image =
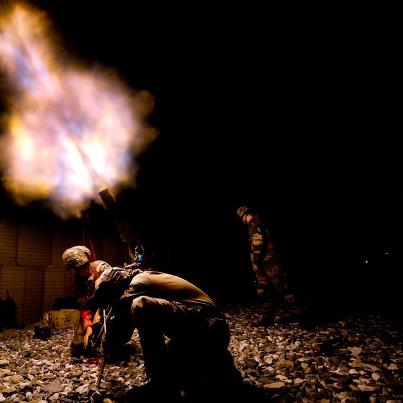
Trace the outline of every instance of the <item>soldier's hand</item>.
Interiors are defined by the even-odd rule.
[[[265,292],[264,288],[257,288],[257,296],[259,299],[263,299],[265,296]]]
[[[90,326],[89,325],[86,329],[85,333],[83,337],[84,348],[86,349],[88,348],[90,336],[91,336],[93,332],[92,331],[92,327]]]

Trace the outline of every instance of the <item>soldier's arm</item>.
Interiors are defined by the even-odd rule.
[[[254,271],[260,271],[262,266],[263,258],[262,254],[264,245],[263,241],[263,237],[261,233],[256,232],[252,235],[251,240],[251,254],[253,267]]]
[[[95,289],[93,295],[91,299],[92,303],[98,308],[104,308],[118,300],[122,292],[121,288],[119,285],[119,274],[117,270],[111,268],[104,271],[99,278],[95,281]]]
[[[252,249],[252,254],[251,252],[253,269],[256,277],[256,285],[257,293],[258,297],[264,297],[266,288],[269,282],[269,278],[263,267],[264,250],[265,244],[264,245],[265,240],[262,234],[257,232],[251,237]]]

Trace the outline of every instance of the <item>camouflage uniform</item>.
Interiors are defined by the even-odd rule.
[[[287,280],[287,275],[280,265],[267,227],[263,224],[259,217],[246,206],[242,206],[237,211],[238,216],[240,216],[247,227],[249,236],[252,266],[256,277],[256,283],[257,291],[259,296],[269,297],[272,299],[276,298],[287,303],[294,301],[294,297],[290,290]],[[246,216],[252,217],[248,221]]]
[[[66,266],[75,270],[74,277],[77,299],[80,306],[80,321],[75,329],[71,345],[71,356],[90,355],[94,354],[89,345],[85,345],[84,341],[84,337],[88,328],[94,326],[94,317],[97,309],[92,302],[92,299],[95,288],[95,281],[94,274],[89,273],[101,273],[112,266],[100,259],[90,263],[90,257],[91,253],[89,249],[80,245],[68,249],[64,252],[62,257],[63,261]],[[86,269],[87,276],[80,275],[79,270]]]
[[[155,386],[172,386],[179,383],[188,384],[206,378],[213,382],[217,381],[221,386],[223,382],[240,382],[240,375],[234,365],[232,357],[228,350],[229,340],[229,329],[224,316],[208,295],[191,283],[182,278],[162,272],[137,270],[129,276],[112,268],[103,272],[96,281],[94,297],[98,306],[103,307],[113,304],[115,313],[111,322],[107,324],[108,328],[106,335],[106,349],[112,352],[115,348],[115,343],[121,339],[117,333],[122,333],[124,339],[130,336],[135,328],[138,330],[147,374]],[[169,343],[165,341],[165,336],[169,337]]]

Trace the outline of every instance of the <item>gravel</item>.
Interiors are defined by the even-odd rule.
[[[403,402],[403,361],[401,324],[382,315],[351,315],[330,323],[308,327],[297,323],[277,324],[265,327],[253,325],[263,309],[259,304],[225,305],[223,309],[231,329],[230,349],[246,385],[263,391],[271,401],[286,402],[292,401],[299,402],[389,402]],[[71,359],[69,348],[73,329],[55,331],[50,339],[45,341],[33,337],[33,327],[18,330],[7,330],[0,333],[0,402],[88,402],[91,394],[95,391],[99,366],[97,359]],[[124,396],[129,388],[143,384],[146,379],[138,335],[135,330],[131,342],[137,348],[130,361],[106,365],[100,388],[105,403],[117,401]]]

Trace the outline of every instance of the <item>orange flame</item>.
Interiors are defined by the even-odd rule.
[[[64,217],[72,215],[78,216],[91,200],[99,201],[98,192],[104,186],[116,191],[120,186],[132,184],[136,169],[132,156],[142,151],[148,143],[155,138],[155,131],[143,121],[151,109],[150,104],[151,98],[148,93],[142,92],[135,96],[113,75],[80,67],[71,61],[62,60],[55,44],[51,42],[51,33],[46,15],[25,5],[18,4],[0,16],[0,66],[13,90],[13,95],[10,100],[10,111],[6,121],[6,130],[0,144],[5,186],[19,203],[26,203],[33,200],[47,198],[56,213]]]

